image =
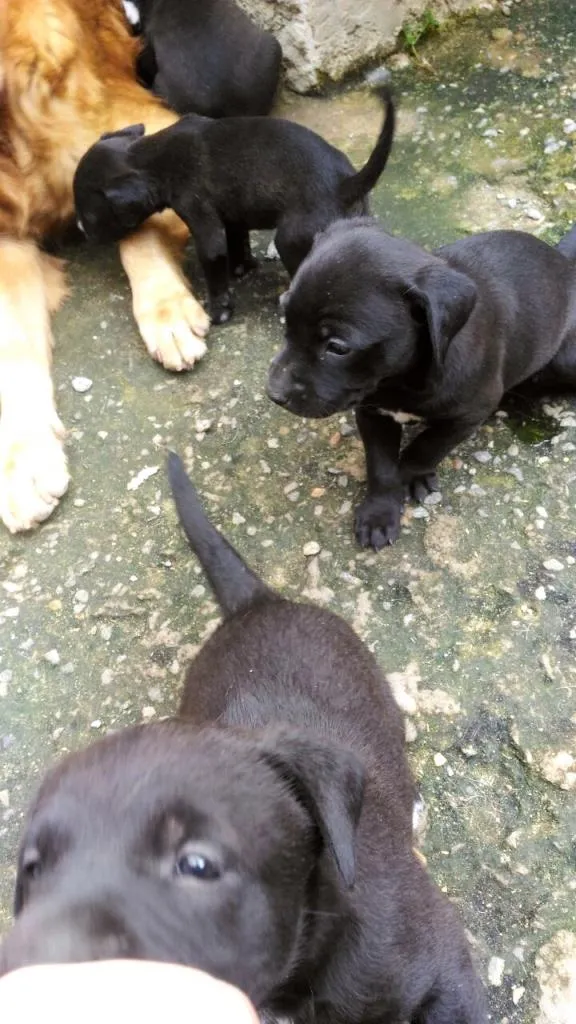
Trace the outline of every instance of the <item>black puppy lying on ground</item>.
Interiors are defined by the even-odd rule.
[[[429,253],[405,240],[388,235],[374,220],[360,218],[335,224],[319,237],[285,295],[286,344],[270,368],[268,394],[275,402],[303,417],[324,417],[353,407],[366,452],[368,493],[356,512],[356,536],[361,545],[379,549],[397,539],[406,491],[418,501],[437,488],[436,467],[456,445],[471,435],[497,408],[505,392],[528,380],[542,388],[560,384],[576,388],[576,228],[555,249],[527,233],[512,231],[494,231],[470,237]],[[408,419],[423,418],[428,426],[400,452],[402,425]]]
[[[194,660],[187,675],[180,718],[124,730],[64,760],[47,775],[31,810],[19,858],[14,925],[0,953],[0,973],[33,963],[126,957],[173,961],[199,967],[244,989],[265,1018],[287,1017],[295,1024],[401,1024],[481,1024],[486,1021],[482,989],[472,967],[464,931],[450,902],[431,881],[412,849],[412,813],[415,791],[405,756],[402,716],[372,655],[344,621],[324,609],[283,600],[260,581],[207,519],[179,458],[170,456],[170,478],[181,521],[226,617]]]
[[[278,85],[282,58],[281,46],[273,35],[257,26],[233,0],[127,0],[124,4],[128,20],[143,33],[146,45],[137,62],[140,78],[168,103],[171,108],[182,114],[193,112],[215,118],[228,116],[265,115],[271,110]]]
[[[358,173],[345,155],[308,128],[279,118],[227,118],[216,121],[190,115],[168,128],[143,139],[144,126],[136,125],[102,137],[81,159],[74,178],[74,194],[79,226],[91,241],[115,241],[134,230],[153,213],[171,207],[191,230],[207,281],[212,321],[221,324],[229,319],[233,309],[229,286],[229,271],[239,277],[256,264],[250,253],[250,229],[276,229],[276,248],[289,274],[293,275],[312,246],[314,235],[335,220],[367,210],[366,197],[384,170],[394,138],[395,110],[388,85],[379,85],[375,90],[388,109],[376,146],[364,167]]]

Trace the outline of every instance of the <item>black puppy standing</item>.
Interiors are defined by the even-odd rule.
[[[372,654],[345,622],[327,610],[283,600],[260,581],[207,519],[179,458],[170,456],[170,476],[180,519],[224,612],[224,621],[203,647],[188,670],[179,719],[123,730],[64,760],[48,774],[31,809],[19,858],[15,924],[0,953],[0,973],[33,963],[127,957],[170,961],[197,966],[244,989],[265,1018],[288,1017],[295,1024],[401,1024],[483,1024],[486,1020],[482,989],[472,967],[463,929],[449,901],[431,881],[412,849],[412,813],[415,791],[405,755],[403,719]]]
[[[437,487],[435,468],[455,446],[471,435],[497,408],[505,392],[527,381],[543,389],[549,386],[576,387],[576,228],[555,248],[530,235],[514,231],[495,231],[469,237],[430,253],[405,240],[388,235],[374,220],[361,218],[336,223],[318,238],[309,257],[301,266],[285,297],[286,343],[270,368],[268,393],[275,402],[303,417],[324,417],[353,407],[366,452],[368,493],[356,511],[356,536],[361,545],[379,549],[397,539],[406,492],[419,501]],[[426,420],[426,428],[401,451],[402,422],[411,417]]]
[[[138,67],[140,78],[180,114],[192,112],[211,117],[266,115],[271,111],[278,84],[282,57],[281,46],[272,34],[258,27],[233,0],[129,0],[124,4],[129,21],[144,34],[145,47],[139,58]]]
[[[250,229],[276,229],[275,244],[288,273],[292,276],[311,248],[315,234],[339,218],[367,211],[366,196],[377,182],[387,162],[394,135],[395,111],[389,88],[383,84],[374,90],[386,105],[386,115],[376,146],[364,167],[358,173],[345,155],[312,131],[300,125],[278,118],[226,118],[215,120],[189,115],[170,127],[143,139],[144,127],[140,124],[106,136],[88,150],[78,165],[74,180],[74,195],[79,226],[91,241],[114,241],[136,229],[149,215],[171,207],[190,228],[207,281],[213,323],[227,322],[233,309],[229,286],[229,272],[239,277],[256,264],[250,253]]]

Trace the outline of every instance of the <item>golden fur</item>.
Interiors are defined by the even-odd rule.
[[[120,0],[0,0],[0,406],[0,516],[11,531],[27,529],[48,516],[69,484],[61,425],[55,408],[50,374],[51,340],[49,316],[66,294],[62,264],[39,249],[42,240],[73,217],[72,180],[80,156],[104,132],[142,121],[151,132],[172,123],[177,117],[137,83],[134,71],[137,42],[130,36]],[[182,222],[170,213],[152,219],[120,246],[122,262],[132,285],[134,315],[150,354],[172,370],[189,368],[205,352],[206,313],[192,295],[180,268],[180,255],[187,233]]]

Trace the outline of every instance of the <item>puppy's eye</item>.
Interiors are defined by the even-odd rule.
[[[326,352],[339,356],[344,356],[350,353],[351,350],[349,345],[337,338],[331,338],[326,345]]]
[[[22,865],[22,870],[27,879],[31,881],[36,879],[40,876],[42,867],[40,855],[37,849],[30,849],[24,855]]]
[[[219,865],[215,861],[210,859],[202,853],[195,851],[190,851],[180,855],[175,867],[175,871],[178,876],[193,877],[200,880],[211,881],[219,878],[221,874],[221,870]]]

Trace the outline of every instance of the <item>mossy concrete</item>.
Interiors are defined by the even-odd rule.
[[[325,602],[355,625],[391,677],[408,716],[409,757],[429,808],[424,850],[431,873],[461,909],[488,989],[493,1021],[538,1024],[539,972],[558,935],[576,932],[576,695],[576,402],[568,399],[512,409],[494,418],[440,468],[441,501],[407,511],[400,541],[378,555],[357,550],[352,533],[352,510],[363,489],[364,459],[351,417],[302,422],[270,404],[264,393],[267,366],[283,335],[276,301],[286,282],[280,265],[263,260],[259,272],[237,285],[237,314],[231,325],[212,331],[205,360],[188,375],[170,376],[148,359],[132,322],[128,289],[115,253],[81,248],[69,252],[73,294],[56,320],[55,374],[60,412],[68,428],[73,485],[53,518],[31,536],[0,536],[0,892],[1,928],[9,925],[15,856],[25,806],[44,769],[64,753],[121,726],[174,712],[186,661],[217,620],[216,608],[177,527],[163,467],[168,445],[182,453],[211,514],[254,567],[287,595]],[[401,105],[399,137],[388,169],[375,195],[374,207],[389,228],[431,247],[477,229],[516,226],[555,241],[575,216],[576,38],[571,0],[527,0],[510,15],[468,21],[417,50],[417,58],[394,76]],[[381,114],[362,89],[324,99],[283,98],[280,110],[315,127],[360,162],[372,144]],[[94,381],[83,395],[70,384],[79,374]],[[314,539],[320,554],[308,558],[302,549]],[[199,270],[191,258],[190,273],[201,291]]]

